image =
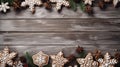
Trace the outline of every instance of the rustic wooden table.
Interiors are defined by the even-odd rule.
[[[94,7],[95,14],[93,15],[95,16],[89,16],[85,13],[80,10],[79,10],[76,12],[73,11],[69,9],[63,8],[63,10],[60,14],[55,11],[51,12],[48,11],[43,8],[35,8],[37,9],[35,14],[31,14],[29,11],[29,8],[28,10],[24,10],[19,13],[14,13],[16,12],[12,11],[6,14],[0,14],[0,45],[1,43],[0,49],[3,49],[6,45],[10,47],[12,49],[17,51],[21,56],[24,52],[28,51],[34,54],[40,51],[43,51],[47,53],[48,54],[55,54],[59,52],[60,51],[64,51],[65,55],[68,55],[74,52],[74,49],[79,45],[83,47],[87,50],[100,49],[104,51],[109,51],[109,52],[115,49],[120,49],[120,9],[116,9],[112,7],[110,7],[105,11],[101,11],[98,7]]]

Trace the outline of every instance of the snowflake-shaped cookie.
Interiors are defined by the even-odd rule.
[[[33,12],[35,8],[35,5],[39,5],[38,6],[42,4],[41,0],[25,0],[25,1],[21,3],[21,5],[22,7],[29,6],[30,11],[32,11]]]
[[[113,0],[113,5],[116,6],[117,6],[117,5],[120,1],[120,0]]]
[[[49,56],[45,54],[41,51],[40,52],[32,56],[34,64],[38,65],[39,67],[43,67],[43,66],[48,64],[49,58]]]
[[[59,10],[60,10],[62,5],[67,6],[69,6],[69,2],[65,0],[50,0],[51,2],[55,2],[56,4],[56,9]]]
[[[61,52],[60,52],[56,55],[51,55],[52,63],[52,67],[63,67],[66,62],[68,62],[68,60],[67,59],[63,57],[63,53]]]
[[[79,67],[98,67],[98,62],[94,61],[93,58],[92,54],[91,53],[87,53],[89,54],[84,58],[79,58],[77,59],[78,63],[82,66]]]
[[[8,6],[8,2],[4,3],[1,3],[0,7],[0,11],[6,12],[8,8],[9,9],[11,8]]]
[[[92,5],[92,1],[95,1],[93,0],[84,0],[84,3],[87,4]]]
[[[9,51],[8,47],[5,47],[3,51],[0,52],[0,67],[6,67],[6,63],[7,64],[12,66],[13,65],[13,61],[11,60],[18,54],[14,52],[10,53],[10,49]]]
[[[99,67],[114,67],[114,66],[117,62],[117,60],[115,59],[111,59],[111,57],[109,53],[107,53],[104,55],[104,59],[100,58],[101,59],[98,59],[99,64],[100,63]]]

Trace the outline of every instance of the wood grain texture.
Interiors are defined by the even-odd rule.
[[[42,32],[40,31],[45,32],[45,31],[47,32],[52,31],[56,32],[54,31],[59,32],[70,32],[74,31],[72,32],[79,31],[120,31],[120,21],[119,17],[118,19],[97,19],[99,18],[93,19],[71,19],[67,18],[69,19],[25,19],[25,20],[23,19],[19,20],[21,19],[17,20],[0,20],[0,31],[9,31],[13,32],[11,31],[15,32],[13,31],[20,32]]]
[[[64,52],[67,57],[70,54],[74,53],[75,48],[79,45],[83,47],[87,50],[89,51],[89,50],[93,51],[95,49],[100,49],[103,51],[108,51],[110,52],[114,50],[114,49],[118,49],[120,50],[120,9],[114,9],[113,7],[109,7],[106,11],[102,11],[97,7],[94,8],[95,13],[94,16],[89,16],[81,11],[82,10],[79,10],[76,12],[70,10],[65,8],[63,10],[60,14],[55,11],[51,12],[46,11],[44,8],[39,9],[35,8],[37,9],[36,14],[31,14],[28,9],[23,11],[19,13],[15,13],[14,11],[9,12],[11,13],[4,14],[0,14],[0,49],[3,49],[3,47],[7,46],[5,45],[10,46],[11,49],[20,53],[20,55],[21,55],[27,51],[28,51],[33,54],[38,52],[40,51],[44,51],[48,54],[57,54],[57,52],[62,51]]]
[[[25,19],[13,20],[14,19],[10,20],[11,19],[5,20],[0,20],[1,21],[0,24],[1,25],[0,27],[1,35],[3,40],[0,44],[6,45],[6,44],[10,46],[30,46],[34,45],[37,46],[74,46],[80,45],[84,47],[96,47],[101,49],[104,47],[102,46],[107,47],[111,46],[113,48],[118,48],[120,41],[119,42],[120,36],[120,19],[102,19],[94,18],[92,19],[34,19],[28,20],[30,19],[24,20]]]

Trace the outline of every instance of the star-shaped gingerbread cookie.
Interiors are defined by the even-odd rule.
[[[0,52],[0,67],[6,67],[6,63],[7,64],[11,66],[13,65],[13,62],[12,60],[15,56],[16,58],[17,53],[15,52],[10,53],[10,51],[8,47],[5,47],[3,51]]]
[[[56,9],[59,10],[60,10],[62,5],[67,6],[69,6],[69,2],[65,0],[50,0],[51,2],[55,2],[56,4]]]
[[[104,55],[104,59],[100,58],[101,59],[98,59],[99,64],[100,63],[99,67],[114,67],[114,66],[117,62],[117,60],[115,59],[111,59],[111,57],[109,53],[107,53]]]
[[[79,67],[98,67],[98,62],[94,61],[93,58],[92,54],[91,53],[87,53],[89,54],[84,58],[79,58],[77,59],[78,63],[82,66]]]
[[[66,62],[68,62],[68,60],[67,59],[63,57],[63,53],[61,52],[60,52],[56,55],[51,55],[52,63],[52,67],[63,67]]]
[[[87,4],[92,5],[92,2],[95,0],[84,0],[84,3]]]
[[[39,6],[42,5],[42,4],[41,0],[26,0],[22,2],[21,5],[22,7],[29,6],[29,8],[31,12],[35,11],[35,5]]]

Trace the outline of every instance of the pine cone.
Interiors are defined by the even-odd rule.
[[[100,8],[101,9],[105,9],[106,7],[104,1],[100,0],[99,0],[98,5]]]
[[[52,4],[51,6],[50,1],[49,3],[48,1],[44,3],[45,8],[49,10],[52,9]]]
[[[118,63],[114,66],[116,67],[120,67],[120,53],[115,53],[114,57],[115,55],[115,57],[118,61]]]
[[[76,59],[76,58],[73,54],[69,56],[68,59],[70,61],[72,61]]]
[[[18,0],[14,0],[13,3],[14,10],[20,9],[21,8],[20,5],[20,1]]]
[[[102,57],[101,51],[99,50],[95,50],[94,55],[93,53],[95,60],[97,60]]]
[[[85,13],[86,11],[89,15],[93,14],[93,9],[91,5],[86,5],[85,9]]]
[[[115,56],[116,59],[120,61],[120,53],[116,53]]]
[[[21,55],[20,60],[22,63],[27,63],[27,61],[25,57],[23,55],[22,57]]]
[[[79,53],[83,52],[83,47],[78,46],[76,50],[77,53]]]

